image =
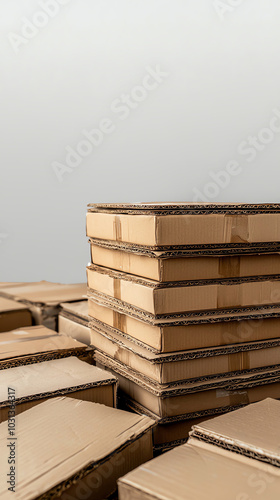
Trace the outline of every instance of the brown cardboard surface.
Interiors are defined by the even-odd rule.
[[[260,497],[264,500],[275,500],[279,499],[280,477],[280,471],[272,466],[258,463],[242,456],[237,460],[229,456],[223,457],[207,450],[201,450],[189,444],[185,444],[146,463],[134,470],[118,481],[119,500],[173,499],[184,500],[188,499],[207,500],[211,499],[223,500],[255,500]]]
[[[136,277],[97,266],[92,265],[87,268],[88,284],[89,289],[110,298],[132,306],[156,316],[161,315],[180,313],[191,311],[201,311],[254,306],[261,306],[271,304],[280,304],[280,277],[267,277],[235,279],[228,280],[208,281],[165,283],[160,284],[154,281]]]
[[[32,317],[31,313],[26,306],[15,301],[0,297],[0,332],[4,332],[12,330],[22,326],[23,327],[32,325]]]
[[[69,337],[63,335],[59,335],[43,326],[35,326],[27,328],[15,330],[10,332],[1,334],[0,339],[0,370],[24,364],[36,363],[42,361],[75,355],[80,357],[85,355],[87,346]]]
[[[14,396],[13,400],[16,406],[16,414],[39,403],[43,400],[63,394],[68,394],[75,398],[105,404],[112,407],[116,406],[116,400],[117,378],[110,373],[88,364],[74,357],[59,359],[37,363],[32,365],[20,366],[0,371],[0,421],[7,420],[10,406],[9,397],[10,392]]]
[[[279,431],[280,413],[280,401],[268,398],[263,401],[248,406],[202,423],[194,425],[193,429],[191,433],[192,438],[198,439],[233,452],[247,456],[280,467]]]
[[[243,374],[238,376],[234,375],[225,377],[213,378],[205,381],[201,380],[169,385],[158,385],[138,372],[129,369],[123,364],[96,350],[94,355],[97,366],[107,369],[118,377],[120,388],[124,394],[166,421],[177,419],[181,420],[189,418],[195,418],[212,413],[215,409],[219,413],[228,411],[228,409],[244,405],[264,399],[265,397],[280,398],[280,376],[279,369],[265,369],[250,373]]]
[[[124,242],[154,247],[161,246],[219,244],[230,244],[234,243],[241,244],[259,242],[275,242],[280,240],[280,222],[279,205],[266,208],[249,206],[244,207],[230,206],[210,207],[199,205],[195,209],[192,205],[175,204],[172,208],[162,205],[157,207],[149,205],[145,208],[137,206],[111,207],[90,206],[87,216],[87,235],[93,238]]]
[[[95,499],[104,499],[116,489],[116,478],[115,471],[122,475],[141,463],[152,458],[152,442],[151,429],[154,422],[146,417],[135,415],[98,404],[70,398],[61,397],[49,400],[17,416],[15,424],[17,443],[17,472],[15,493],[7,491],[6,475],[1,475],[0,486],[0,497],[5,500],[11,498],[20,499],[49,498],[58,498],[69,490],[74,498],[79,497],[83,491],[82,486],[86,486]],[[0,467],[2,471],[7,470],[8,451],[0,454]],[[0,441],[6,443],[7,435],[7,425],[5,421],[0,426]],[[98,468],[107,463],[107,478],[104,470]],[[96,474],[95,478],[89,477],[92,472]],[[133,445],[129,451],[127,447]],[[140,441],[144,435],[144,441]]]
[[[128,335],[131,339],[142,344],[156,353],[160,353],[219,346],[244,342],[251,342],[278,338],[280,329],[280,310],[264,311],[260,313],[250,312],[233,316],[212,318],[208,316],[196,318],[190,318],[172,323],[160,324],[155,324],[134,317],[98,303],[91,299],[88,305],[92,324],[102,328],[112,329],[115,333]]]
[[[92,331],[92,337],[93,347],[124,364],[128,367],[161,384],[166,384],[184,380],[194,379],[222,374],[243,372],[271,366],[279,365],[280,353],[280,339],[250,343],[245,343],[219,347],[176,352],[169,354],[156,354],[120,335],[94,327]]]
[[[142,255],[129,249],[123,250],[112,249],[91,243],[91,253],[92,263],[101,266],[161,282],[208,279],[217,279],[269,275],[280,275],[280,254],[224,256],[173,257],[165,257],[162,253],[160,257],[146,255]]]
[[[61,304],[62,309],[61,310],[58,319],[58,331],[79,341],[90,346],[91,340],[90,330],[88,326],[90,318],[88,315],[88,301],[81,301],[74,303],[69,303]]]

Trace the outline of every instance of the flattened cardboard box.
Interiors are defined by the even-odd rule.
[[[128,309],[132,306],[140,314],[147,313],[157,317],[179,313],[198,311],[233,309],[234,308],[258,307],[271,304],[280,304],[280,277],[272,277],[249,278],[213,281],[183,282],[171,283],[160,283],[150,280],[146,280],[130,275],[91,265],[87,270],[89,292],[93,291],[105,299],[109,298],[113,302],[120,303]]]
[[[30,311],[26,306],[15,301],[0,297],[0,332],[6,332],[21,327],[25,327],[32,326],[32,316]]]
[[[126,396],[135,401],[162,419],[162,422],[189,419],[211,414],[216,410],[220,413],[253,402],[259,401],[267,397],[280,398],[280,368],[258,370],[254,373],[248,373],[237,376],[229,376],[196,381],[165,385],[160,385],[127,367],[123,364],[96,350],[94,355],[97,366],[108,370],[117,376],[121,390]]]
[[[42,324],[54,330],[57,330],[57,319],[60,308],[60,303],[67,302],[72,302],[84,299],[86,294],[86,284],[78,284],[64,285],[57,283],[52,283],[45,281],[34,283],[26,283],[19,286],[11,287],[0,287],[0,296],[12,299],[25,304],[31,310],[33,317],[34,324]]]
[[[67,358],[37,363],[33,365],[21,366],[0,371],[0,422],[8,419],[10,407],[10,395],[12,395],[16,413],[16,415],[34,406],[47,399],[60,395],[64,395],[68,394],[75,398],[88,401],[104,404],[112,407],[116,407],[117,378],[111,374],[94,366],[92,366],[74,357]]]
[[[92,263],[96,265],[113,269],[118,271],[161,282],[214,279],[272,275],[280,275],[280,257],[279,253],[275,254],[251,255],[225,256],[200,256],[196,257],[180,256],[180,252],[171,252],[167,253],[159,252],[152,252],[148,255],[139,254],[139,252],[134,249],[125,248],[121,250],[114,248],[111,249],[97,244],[93,240],[91,244],[91,255]]]
[[[194,425],[190,435],[194,444],[198,444],[197,440],[213,445],[229,451],[235,454],[240,454],[280,468],[280,451],[279,447],[280,435],[280,401],[268,398],[240,409],[199,424]]]
[[[35,326],[29,328],[19,329],[9,332],[1,334],[0,339],[0,370],[9,368],[21,365],[25,365],[65,357],[76,356],[82,359],[87,357],[88,346],[85,345],[67,336],[59,335],[55,332],[43,326]]]
[[[119,500],[146,500],[151,499],[174,500],[184,500],[188,499],[205,500],[213,499],[218,500],[257,500],[260,496],[261,500],[278,500],[280,485],[280,471],[275,467],[257,462],[245,457],[222,456],[212,451],[202,450],[194,446],[186,444],[174,449],[144,464],[120,479],[118,485]]]
[[[250,244],[260,242],[280,242],[280,208],[279,204],[255,205],[200,204],[182,203],[173,205],[167,204],[156,205],[150,204],[103,205],[97,204],[89,206],[87,217],[87,235],[92,238],[123,242],[152,247],[222,244]]]
[[[93,325],[126,336],[141,344],[155,353],[164,353],[194,349],[200,349],[244,342],[251,342],[279,338],[280,324],[280,309],[265,310],[257,312],[249,311],[225,317],[204,315],[199,317],[188,317],[180,320],[158,324],[154,324],[147,319],[139,319],[101,304],[91,298],[88,303],[90,317]]]
[[[115,490],[117,479],[142,463],[152,458],[152,431],[153,421],[147,417],[135,415],[102,405],[69,398],[62,397],[49,400],[19,415],[15,420],[15,430],[17,439],[16,450],[17,459],[15,492],[8,491],[6,474],[2,474],[0,481],[0,498],[6,500],[11,498],[28,500],[54,498],[65,500],[85,496],[99,500],[106,498]],[[2,471],[7,471],[9,451],[7,447],[5,452],[0,454],[0,466]],[[0,425],[0,441],[7,441],[7,426],[5,422]]]
[[[90,333],[89,322],[90,318],[88,315],[88,303],[87,300],[73,303],[67,303],[61,304],[61,310],[58,319],[58,329],[59,333],[63,333],[85,344],[90,345]]]
[[[92,331],[92,337],[93,347],[122,363],[137,372],[160,384],[168,384],[181,381],[228,374],[253,371],[257,369],[279,365],[280,355],[280,339],[251,343],[247,343],[197,350],[184,351],[167,354],[156,354],[120,335],[95,327]]]

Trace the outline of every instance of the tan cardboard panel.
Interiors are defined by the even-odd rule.
[[[49,400],[19,415],[15,423],[17,442],[17,472],[15,493],[11,493],[15,499],[30,499],[39,497],[45,493],[57,498],[78,480],[82,479],[119,453],[118,464],[124,462],[122,452],[129,445],[134,443],[134,450],[138,452],[138,456],[146,460],[152,457],[152,449],[151,429],[154,423],[151,419],[90,402],[79,401],[71,398],[60,397]],[[7,484],[6,475],[2,474],[0,481],[0,497],[6,500],[11,497],[7,491]],[[0,426],[0,441],[6,443],[7,437],[7,425],[5,421]],[[7,453],[0,453],[0,467],[2,471],[7,470]],[[129,458],[120,472],[124,473],[131,469]],[[104,498],[97,483],[95,498],[99,499]],[[138,440],[148,432],[149,436],[143,443],[136,444]],[[113,480],[107,479],[110,488],[115,486],[115,477],[112,473]],[[141,464],[141,458],[137,464],[134,458],[133,466]],[[145,447],[146,453],[140,447]],[[115,464],[111,462],[113,469]],[[92,490],[95,484],[91,484]]]
[[[280,454],[279,443],[280,401],[268,398],[263,401],[256,403],[230,413],[199,424],[195,425],[191,434],[193,438],[208,442],[229,450],[275,465],[280,466]]]
[[[88,310],[88,304],[87,300],[83,300],[76,302],[62,303],[60,304],[62,309],[61,314],[67,313],[69,318],[71,314],[73,321],[76,317],[78,319],[82,319],[86,321],[89,321]]]
[[[207,279],[217,279],[269,275],[275,275],[280,274],[280,254],[234,256],[218,257],[210,256],[171,258],[159,258],[142,255],[127,251],[105,248],[101,246],[92,244],[91,247],[91,253],[92,263],[101,266],[161,282]]]
[[[199,500],[207,500],[211,499],[220,500],[242,500],[257,499],[261,488],[261,500],[275,500],[279,499],[280,477],[279,470],[269,465],[261,464],[244,457],[233,458],[229,455],[223,457],[207,450],[201,450],[189,444],[185,444],[146,463],[134,470],[118,481],[119,500],[174,499],[183,500],[195,498]]]
[[[193,214],[179,213],[179,215],[153,215],[152,213],[130,214],[114,213],[110,212],[106,213],[98,212],[87,212],[87,235],[93,238],[132,243],[138,245],[145,245],[153,247],[160,246],[198,245],[211,244],[229,244],[233,243],[246,244],[258,242],[280,242],[280,213],[263,213],[245,214],[215,213]]]
[[[155,315],[160,315],[180,313],[191,311],[202,311],[255,306],[261,306],[280,303],[280,277],[249,278],[226,280],[198,282],[186,282],[163,284],[126,274],[117,272],[97,266],[92,265],[87,269],[88,283],[88,288],[112,300],[116,300]]]

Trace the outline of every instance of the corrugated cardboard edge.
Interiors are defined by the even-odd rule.
[[[179,351],[171,354],[167,353],[165,355],[152,353],[157,357],[152,359],[140,352],[127,345],[119,339],[117,339],[110,335],[110,331],[106,328],[100,327],[91,322],[90,325],[93,332],[95,331],[116,345],[117,345],[123,349],[129,351],[153,364],[158,364],[174,362],[186,360],[197,359],[219,356],[232,354],[240,352],[246,352],[255,350],[266,349],[280,346],[280,339],[251,342],[208,348],[183,351]],[[129,341],[146,349],[145,344],[135,340],[127,334],[117,331],[116,333]],[[147,349],[149,351],[152,349]]]
[[[89,327],[89,320],[87,320],[80,316],[73,313],[71,313],[65,310],[61,309],[59,313],[59,316],[61,316],[74,322],[86,327]]]
[[[15,399],[15,405],[28,402],[33,401],[39,400],[43,398],[48,398],[58,396],[65,396],[77,391],[81,391],[98,387],[112,385],[114,389],[115,396],[114,397],[114,401],[116,398],[116,393],[118,385],[118,381],[112,374],[112,377],[105,380],[87,383],[88,384],[83,384],[53,391],[40,393],[32,395],[30,395]],[[6,401],[0,402],[0,409],[2,409],[10,406],[10,401]]]
[[[65,350],[53,351],[23,356],[12,358],[8,358],[5,360],[0,360],[0,370],[5,369],[11,368],[23,365],[27,365],[36,363],[46,361],[74,356],[78,357],[80,359],[86,355],[89,350],[87,346],[83,347]],[[92,349],[89,351],[93,353]]]
[[[206,315],[214,320],[209,319],[205,322],[231,321],[236,314],[235,319],[240,314],[248,314],[247,319],[251,319],[250,315],[252,315],[252,320],[255,314],[265,311],[271,314],[269,317],[279,317],[279,304],[271,304],[266,306],[262,305],[258,306],[250,307],[227,309],[219,309],[204,311],[193,312],[177,314],[154,315],[120,300],[109,296],[103,293],[88,288],[88,298],[99,305],[103,305],[106,307],[121,313],[146,322],[152,325],[159,326],[168,326],[168,324],[172,324],[172,326],[179,325],[189,324],[187,318],[191,317],[193,321],[196,317],[198,322],[204,322],[204,318]],[[274,310],[277,310],[277,316],[272,316]],[[259,315],[259,319],[264,316]],[[244,319],[244,315],[239,318]],[[203,321],[199,320],[203,317]]]
[[[246,448],[245,445],[241,446],[237,444],[233,444],[229,442],[224,442],[220,440],[216,437],[204,434],[195,429],[190,432],[190,437],[206,443],[212,445],[217,446],[225,450],[263,462],[280,468],[280,456],[271,456],[265,453],[261,453],[259,449],[255,447],[251,449]]]
[[[134,370],[129,367],[129,371],[124,364],[97,350],[94,355],[95,360],[103,366],[110,369],[145,389],[152,394],[163,399],[192,393],[215,389],[223,389],[228,391],[235,390],[241,390],[280,381],[280,369],[279,365],[271,370],[258,369],[249,371],[248,377],[243,378],[244,372],[240,373],[221,374],[221,376],[204,377],[199,379],[194,379],[173,384],[158,384],[147,377]],[[188,382],[188,387],[185,386]]]
[[[135,283],[135,284],[139,284],[149,288],[158,289],[174,288],[193,287],[209,285],[234,285],[246,283],[255,283],[271,281],[280,281],[280,275],[269,275],[259,276],[216,279],[198,280],[193,280],[169,282],[159,282],[143,278],[130,274],[117,271],[105,267],[97,266],[96,264],[87,265],[87,269],[112,278]]]
[[[219,214],[238,215],[247,214],[280,213],[280,204],[267,203],[261,204],[220,203],[202,203],[188,202],[186,203],[120,203],[116,204],[110,203],[102,203],[88,204],[88,212],[113,213],[117,213],[137,215],[137,214],[158,215],[203,214],[207,215],[216,213]]]
[[[171,246],[157,247],[152,247],[121,242],[110,240],[104,240],[90,237],[88,241],[91,244],[110,250],[116,250],[143,256],[159,259],[163,259],[201,257],[212,256],[210,257],[236,256],[279,253],[280,251],[280,245],[278,242],[268,243],[251,243],[246,245],[242,244],[206,245]]]

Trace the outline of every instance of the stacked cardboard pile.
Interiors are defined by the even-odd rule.
[[[186,441],[191,419],[227,412],[233,408],[260,400],[267,396],[280,398],[280,254],[280,205],[170,204],[136,204],[132,205],[90,205],[87,217],[87,233],[90,238],[92,262],[88,269],[89,314],[91,318],[91,343],[96,349],[96,363],[114,372],[119,378],[123,404],[139,413],[144,413],[155,418],[159,424],[154,438],[159,449]]]
[[[21,499],[53,499],[58,498],[70,500],[79,498],[101,500],[107,497],[117,489],[117,479],[136,467],[152,458],[152,432],[153,420],[95,403],[64,397],[58,397],[39,404],[17,416],[7,430],[7,422],[0,423],[0,442],[4,444],[0,456],[0,468],[2,472],[0,479],[0,497],[4,500],[12,498]]]
[[[34,283],[3,283],[0,284],[0,297],[15,301],[20,304],[24,305],[26,310],[28,308],[32,315],[33,324],[42,324],[49,328],[57,331],[58,316],[60,309],[60,304],[64,302],[71,302],[84,300],[86,293],[86,284],[76,284],[64,285],[57,283],[52,283],[45,281]],[[28,326],[25,324],[18,325],[7,328],[11,329],[17,326]]]
[[[32,315],[30,311],[26,305],[1,297],[0,298],[0,332],[6,332],[15,329],[19,327],[27,327],[32,325]]]
[[[176,499],[180,500],[194,498],[201,500],[213,499],[218,500],[256,500],[260,497],[264,500],[275,500],[279,499],[280,479],[280,453],[279,446],[280,430],[279,426],[280,412],[280,401],[268,399],[213,419],[194,427],[191,438],[188,443],[173,450],[141,466],[120,479],[118,483],[120,500]]]

